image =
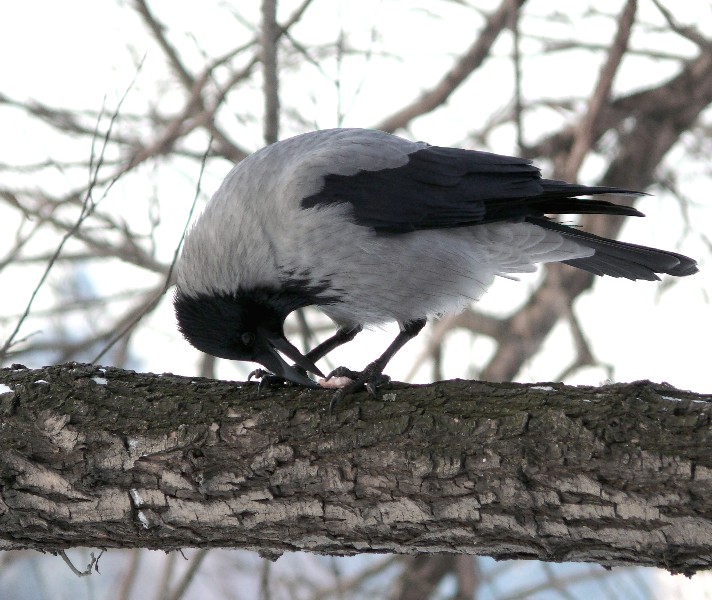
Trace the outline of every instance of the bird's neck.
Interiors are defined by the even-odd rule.
[[[292,289],[287,287],[282,288],[262,287],[245,290],[238,293],[238,297],[256,305],[261,306],[279,316],[283,319],[289,314],[295,310],[302,308],[314,303],[313,299],[303,290]]]
[[[243,298],[247,298],[254,303],[264,306],[284,318],[295,310],[312,305],[321,305],[330,304],[337,301],[337,297],[329,294],[327,285],[318,285],[295,279],[286,279],[281,281],[280,285],[255,287],[249,290],[241,290],[238,295]]]

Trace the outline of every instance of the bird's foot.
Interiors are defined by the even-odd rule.
[[[258,395],[270,388],[276,388],[299,385],[306,385],[300,382],[295,382],[266,370],[261,368],[258,368],[249,373],[247,380],[249,382],[252,378],[259,380],[258,387]],[[306,370],[294,364],[291,368],[295,371],[304,376],[305,380],[309,380]],[[311,387],[319,387],[313,381]]]
[[[352,380],[337,390],[331,400],[329,407],[329,413],[332,414],[337,405],[347,396],[362,390],[364,386],[371,397],[378,397],[378,388],[390,382],[390,377],[382,373],[383,368],[375,362],[370,364],[361,372],[353,371],[345,367],[338,367],[328,374],[325,380],[327,382],[333,378],[342,377]]]
[[[257,391],[258,395],[269,388],[278,387],[284,387],[290,383],[282,377],[260,368],[258,368],[249,373],[247,380],[248,382],[254,379],[258,380],[258,386]]]

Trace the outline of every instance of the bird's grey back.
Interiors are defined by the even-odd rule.
[[[421,142],[413,142],[379,131],[356,129],[333,129],[303,134],[266,147],[248,156],[231,170],[200,217],[200,227],[194,226],[186,237],[181,257],[176,269],[179,290],[191,295],[214,292],[233,292],[240,287],[250,287],[275,281],[284,265],[277,262],[289,240],[303,239],[302,228],[314,229],[314,224],[300,208],[301,199],[318,192],[324,184],[324,175],[351,175],[363,170],[378,170],[398,167],[407,163],[409,154],[428,146]],[[324,211],[324,216],[344,214],[345,207],[336,206]]]

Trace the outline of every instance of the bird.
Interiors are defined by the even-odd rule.
[[[696,261],[681,254],[600,237],[556,220],[552,215],[588,213],[644,217],[637,209],[590,196],[641,193],[616,187],[588,186],[545,178],[530,160],[481,151],[430,145],[374,129],[338,128],[308,132],[268,145],[243,159],[232,168],[185,238],[176,268],[176,288],[173,301],[179,331],[192,346],[215,357],[259,363],[256,375],[313,388],[320,387],[308,374],[325,378],[348,377],[340,395],[365,388],[372,393],[389,380],[383,371],[393,356],[422,330],[428,319],[461,311],[480,299],[497,278],[536,270],[538,264],[558,262],[599,275],[654,281],[662,274],[686,276],[697,272]],[[315,363],[336,348],[352,340],[361,330],[391,322],[399,323],[399,333],[383,353],[360,372],[341,367],[325,376]],[[336,323],[336,333],[304,355],[284,335],[284,321],[291,312],[313,305]]]

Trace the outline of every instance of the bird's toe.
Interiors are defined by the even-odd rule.
[[[333,378],[342,377],[348,378],[355,381],[360,377],[362,373],[357,371],[354,371],[343,366],[336,368],[327,374],[324,381],[328,381]]]
[[[340,367],[334,370],[327,376],[326,380],[337,377],[348,377],[351,381],[336,391],[330,402],[329,413],[332,414],[337,405],[341,403],[346,396],[361,391],[365,388],[369,395],[375,398],[379,398],[378,389],[390,382],[390,377],[382,373],[380,365],[372,363],[360,372],[353,371],[345,367]]]
[[[261,368],[257,368],[252,371],[248,374],[247,381],[251,381],[253,378],[257,380],[261,380],[266,377],[272,375],[271,373]]]
[[[258,380],[257,393],[259,395],[263,392],[271,388],[277,388],[286,386],[290,383],[282,377],[260,368],[259,368],[252,371],[248,376],[247,380],[249,381],[253,378]]]

